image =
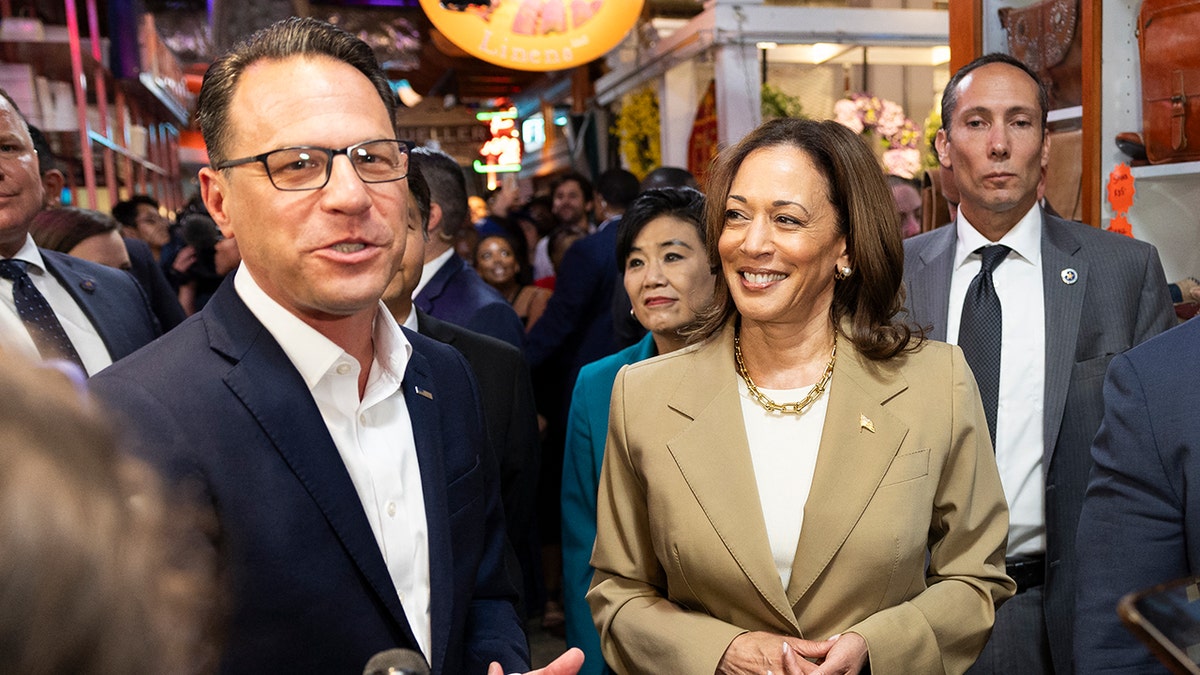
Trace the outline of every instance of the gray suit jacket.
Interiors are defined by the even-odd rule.
[[[1105,371],[1111,358],[1172,326],[1176,322],[1158,252],[1149,244],[1043,213],[1042,256],[1045,319],[1044,462],[1047,536],[1045,602],[1046,623],[1056,672],[1070,673],[1076,559],[1075,535],[1091,463],[1089,450],[1103,414],[1102,384]],[[946,226],[905,241],[905,280],[910,321],[928,328],[931,339],[945,340],[949,295],[957,228]],[[1075,270],[1075,283],[1064,282],[1063,271]]]

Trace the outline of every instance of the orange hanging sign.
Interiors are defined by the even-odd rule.
[[[1111,218],[1108,230],[1115,233],[1122,234],[1126,236],[1132,237],[1132,228],[1124,213],[1120,213]]]
[[[421,7],[435,27],[457,46],[474,56],[490,63],[511,69],[534,71],[554,71],[585,64],[605,54],[623,40],[640,16],[644,0],[492,0],[488,6],[465,3],[462,9],[446,8],[440,0],[420,0]]]

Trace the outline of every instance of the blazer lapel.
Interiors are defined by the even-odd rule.
[[[881,373],[854,349],[849,340],[841,339],[812,486],[805,509],[805,515],[787,594],[789,607],[793,607],[819,577],[856,525],[882,480],[908,431],[907,425],[887,411],[883,404],[908,387],[902,377]]]
[[[441,266],[421,291],[412,299],[417,308],[427,313],[431,313],[436,300],[444,293],[449,282],[453,275],[464,264],[457,255],[451,255],[449,259]]]
[[[936,230],[930,236],[931,242],[920,251],[911,274],[905,275],[909,285],[906,298],[908,305],[912,310],[912,317],[923,326],[932,326],[927,338],[944,341],[946,337],[950,285],[956,241],[956,229],[953,223]]]
[[[690,370],[680,379],[678,387],[668,399],[668,406],[693,420],[682,432],[668,443],[668,448],[697,500],[729,552],[774,613],[773,620],[798,630],[772,556],[745,431],[732,353],[732,327],[730,323],[719,336],[701,346]]]
[[[223,379],[231,391],[255,418],[337,535],[348,556],[359,569],[413,646],[418,644],[410,628],[389,573],[354,486],[303,379],[274,339],[238,297],[232,283],[222,285],[206,307],[205,320],[212,348],[235,362]]]
[[[1043,212],[1042,257],[1045,330],[1044,437],[1045,466],[1049,467],[1064,412],[1067,393],[1074,362],[1084,299],[1089,281],[1088,262],[1076,255],[1082,245],[1066,228],[1059,225],[1060,220]],[[1073,269],[1074,283],[1067,283],[1063,278]]]
[[[402,386],[412,425],[425,505],[428,537],[431,602],[430,606],[432,639],[431,672],[440,672],[445,661],[445,648],[449,640],[454,592],[450,523],[447,518],[446,482],[442,459],[440,417],[436,400],[437,389],[426,359],[418,352],[414,351],[407,367]],[[434,398],[426,396],[432,391]]]

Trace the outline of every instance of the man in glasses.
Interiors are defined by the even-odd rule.
[[[452,349],[399,328],[379,299],[400,265],[405,246],[407,151],[393,134],[393,95],[367,44],[317,20],[289,18],[257,33],[209,67],[199,98],[197,115],[212,164],[200,172],[202,197],[225,236],[236,239],[244,262],[195,318],[98,380],[94,391],[130,418],[140,453],[202,498],[215,517],[214,545],[220,556],[230,602],[223,672],[359,673],[372,655],[395,647],[421,652],[435,673],[480,673],[494,660],[508,672],[526,669],[527,649],[503,566],[503,528],[494,459],[486,443],[476,384],[463,358]]]

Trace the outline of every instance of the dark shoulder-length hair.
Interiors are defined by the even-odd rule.
[[[709,176],[706,214],[708,255],[713,266],[721,266],[718,243],[725,224],[726,204],[733,180],[748,155],[761,148],[788,146],[807,154],[826,180],[829,199],[836,213],[838,232],[845,236],[851,272],[848,278],[836,281],[830,314],[832,322],[866,357],[877,360],[889,358],[908,348],[915,348],[919,341],[912,328],[896,318],[903,306],[903,250],[893,198],[874,154],[861,137],[835,121],[782,118],[766,122],[716,158]],[[718,273],[713,304],[702,316],[691,339],[704,340],[719,331],[737,312],[725,275]]]
[[[701,243],[706,244],[706,229],[704,225],[704,194],[687,186],[681,188],[654,188],[641,193],[632,203],[622,216],[617,234],[616,263],[619,272],[623,272],[635,240],[642,230],[652,221],[660,217],[671,216],[694,225]]]
[[[120,225],[114,218],[105,213],[76,207],[61,207],[40,211],[31,222],[30,231],[37,245],[43,248],[64,253],[68,253],[83,241],[93,236],[119,230]]]

